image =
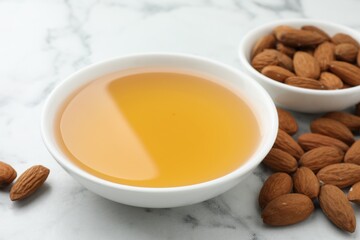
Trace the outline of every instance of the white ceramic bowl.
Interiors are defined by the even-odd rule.
[[[260,37],[271,32],[274,27],[281,25],[288,25],[298,28],[304,25],[313,25],[319,27],[331,36],[337,33],[345,33],[350,35],[360,43],[360,33],[342,25],[332,23],[325,21],[306,19],[295,19],[287,20],[282,20],[271,22],[260,26],[247,33],[242,40],[239,47],[238,52],[241,64],[246,73],[247,73],[261,84],[269,93],[274,101],[278,106],[297,111],[311,113],[334,111],[341,110],[354,105],[360,101],[360,86],[339,90],[315,90],[295,87],[275,81],[263,75],[253,68],[250,63],[250,53],[253,46]]]
[[[173,207],[187,205],[203,201],[216,196],[228,190],[237,184],[259,164],[271,148],[276,138],[278,123],[275,106],[267,92],[255,81],[237,70],[218,62],[200,57],[178,54],[158,54],[154,53],[125,56],[109,60],[89,66],[77,72],[66,79],[52,92],[47,101],[43,110],[41,127],[43,140],[48,150],[61,166],[74,178],[81,184],[88,189],[106,198],[117,202],[135,206],[157,208]],[[211,76],[224,86],[231,88],[233,92],[240,94],[253,110],[260,126],[261,138],[256,150],[243,166],[224,176],[207,182],[187,186],[164,188],[157,188],[137,187],[119,184],[107,181],[94,176],[81,169],[71,162],[58,146],[54,132],[56,115],[61,105],[72,93],[86,84],[101,76],[111,73],[132,68],[141,68],[143,67],[150,68],[175,69],[203,73]]]

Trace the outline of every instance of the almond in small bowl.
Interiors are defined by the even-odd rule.
[[[278,106],[297,111],[311,113],[338,111],[354,105],[360,101],[360,61],[359,53],[360,34],[350,28],[337,24],[324,21],[305,19],[293,19],[276,21],[257,27],[245,35],[240,44],[238,53],[242,67],[250,76],[261,84],[269,93]]]

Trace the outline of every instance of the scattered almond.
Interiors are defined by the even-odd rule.
[[[316,133],[335,138],[349,145],[351,145],[355,141],[353,135],[349,129],[342,123],[338,121],[328,118],[319,118],[311,122],[310,126],[311,132]]]
[[[348,150],[349,146],[343,142],[337,139],[323,135],[315,133],[304,133],[298,138],[298,142],[301,147],[306,151],[308,151],[312,149],[324,146],[331,146],[336,147],[340,149],[345,152]]]
[[[337,45],[343,43],[348,43],[352,44],[357,47],[359,48],[359,43],[353,38],[349,35],[347,34],[342,33],[338,33],[336,34],[331,38],[332,42],[336,44]]]
[[[265,208],[262,213],[263,223],[274,226],[284,226],[294,224],[302,221],[309,217],[314,210],[314,206],[310,198],[305,195],[297,193],[289,193],[291,194],[286,194],[278,197],[269,202]]]
[[[300,193],[306,195],[310,198],[313,199],[317,197],[319,193],[320,186],[319,181],[312,170],[306,167],[300,167],[302,168],[298,168],[293,177],[294,186],[295,192]]]
[[[266,49],[270,49],[275,47],[275,42],[276,42],[275,38],[273,34],[268,34],[259,39],[255,44],[252,50],[251,54],[252,58],[256,56],[259,53]]]
[[[291,135],[295,134],[298,130],[298,125],[295,119],[291,114],[291,113],[285,110],[278,107],[277,106],[277,110],[279,122],[279,128],[284,131],[290,135]]]
[[[262,74],[272,79],[280,82],[284,82],[288,77],[295,76],[295,74],[286,69],[282,67],[276,66],[265,66],[261,71]]]
[[[358,182],[354,184],[350,189],[347,196],[348,200],[357,204],[360,205],[360,182]]]
[[[350,232],[354,232],[356,227],[356,221],[354,211],[347,199],[345,195],[338,187],[331,185],[322,186],[320,191],[319,198],[320,206],[324,213],[329,219],[332,222],[338,227],[343,230]]]
[[[296,77],[290,77],[286,79],[284,83],[292,86],[304,88],[322,90],[326,90],[326,87],[321,82],[310,78],[302,77],[294,76]]]
[[[278,131],[277,137],[274,144],[274,147],[282,150],[291,155],[297,159],[301,159],[300,158],[304,153],[303,149],[300,146],[293,138],[284,131],[280,129]]]
[[[274,171],[290,173],[294,172],[297,168],[297,162],[295,158],[293,156],[286,152],[282,150],[276,148],[272,148],[263,161],[264,164]]]
[[[344,158],[344,152],[338,148],[337,147],[333,147],[323,146],[325,147],[321,147],[315,148],[307,152],[301,157],[299,161],[299,165],[302,166],[306,167],[310,169],[316,173],[317,172],[321,169],[329,165],[342,162]]]
[[[343,84],[342,80],[334,74],[327,72],[322,72],[320,76],[319,82],[323,84],[328,90],[342,89],[344,85]]]
[[[17,175],[16,171],[8,164],[5,163],[0,161],[0,188],[3,187],[4,187],[12,183],[16,177]]]
[[[311,55],[305,52],[299,51],[295,53],[293,61],[294,67],[295,72],[297,76],[302,77],[310,78],[314,79],[318,79],[320,75],[320,68],[319,64],[315,58]]]
[[[344,162],[348,163],[352,163],[360,165],[360,140],[358,140],[353,144],[352,144],[348,151],[346,153],[344,158]]]
[[[356,86],[360,85],[360,68],[352,64],[346,62],[338,61],[334,61],[330,63],[329,67],[331,72],[332,72],[343,80],[343,81],[352,86]]]
[[[355,164],[349,163],[336,163],[338,164],[333,164],[325,167],[320,170],[317,174],[317,176],[320,182],[326,184],[331,184],[337,186],[341,188],[347,187],[352,185],[355,183],[360,181],[360,166]]]
[[[258,198],[259,204],[262,209],[272,200],[282,195],[290,193],[292,191],[293,183],[291,178],[288,174],[284,173],[274,173],[265,181]]]
[[[341,43],[336,46],[335,49],[334,54],[335,52],[336,59],[343,61],[350,62],[354,62],[357,56],[358,52],[358,48],[352,44],[348,43]]]
[[[10,191],[10,199],[13,201],[21,200],[26,198],[29,196],[42,186],[49,174],[49,169],[45,167],[40,165],[37,165],[30,168],[23,173],[15,183],[12,187]]]
[[[323,117],[333,119],[342,123],[346,126],[351,130],[359,130],[360,128],[360,117],[346,112],[330,112],[326,114]]]
[[[328,42],[325,42],[321,44],[315,49],[314,56],[314,58],[318,61],[321,71],[326,71],[328,68],[330,63],[335,60],[334,49],[335,48],[333,44]]]

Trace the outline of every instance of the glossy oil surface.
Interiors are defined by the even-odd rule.
[[[91,174],[109,181],[133,186],[152,187],[169,187],[190,185],[211,180],[227,174],[242,165],[254,151],[260,138],[259,126],[253,113],[247,104],[237,95],[223,86],[201,77],[186,73],[158,71],[160,72],[139,72],[124,76],[120,73],[105,76],[94,81],[81,89],[69,99],[59,114],[57,132],[58,140],[65,154],[76,164]]]

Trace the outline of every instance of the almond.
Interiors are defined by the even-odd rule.
[[[321,73],[319,81],[321,83],[329,90],[342,89],[343,87],[343,83],[341,79],[335,75],[331,73],[327,72],[322,72],[324,73]]]
[[[12,201],[21,200],[28,197],[29,196],[42,186],[49,174],[49,169],[45,167],[40,165],[36,165],[26,170],[19,178],[12,187],[10,191],[10,198]]]
[[[291,155],[297,159],[301,159],[300,158],[304,153],[303,149],[302,149],[296,141],[289,135],[284,131],[280,129],[278,131],[277,137],[274,144],[274,147],[282,150]]]
[[[288,153],[282,150],[276,148],[272,148],[263,161],[264,164],[274,171],[285,172],[290,173],[296,171],[297,167],[297,162],[295,158]]]
[[[302,221],[309,217],[314,210],[314,206],[310,198],[305,195],[296,193],[291,193],[280,196],[269,202],[265,208],[262,213],[263,223],[274,226],[284,226],[294,224]]]
[[[331,40],[333,40],[331,41],[337,45],[343,43],[348,43],[352,44],[357,47],[359,48],[359,43],[353,38],[349,35],[347,34],[342,33],[338,33],[333,36]]]
[[[360,205],[360,182],[356,183],[350,188],[350,189],[347,196],[348,200],[355,203]]]
[[[352,86],[355,86],[360,85],[360,68],[356,66],[346,62],[338,61],[332,61],[329,66],[331,72],[332,72],[343,80],[343,81]]]
[[[252,50],[251,55],[252,59],[254,57],[259,53],[266,49],[271,49],[275,47],[275,44],[276,40],[273,34],[267,34],[258,40],[255,44]]]
[[[325,42],[321,44],[315,49],[314,56],[314,58],[318,61],[321,71],[326,71],[328,68],[330,63],[335,60],[334,50],[334,46],[333,44],[328,42]]]
[[[16,171],[8,164],[5,163],[0,161],[0,188],[8,185],[13,182],[17,175]]]
[[[348,163],[352,163],[360,165],[360,140],[358,140],[353,144],[352,144],[348,151],[346,153],[344,158],[344,162]]]
[[[352,44],[348,43],[340,43],[342,44],[338,44],[335,48],[335,51],[334,51],[336,59],[348,62],[354,62],[357,56],[358,52],[358,48]]]
[[[319,64],[315,58],[311,55],[305,52],[299,51],[295,53],[293,61],[294,67],[295,72],[297,76],[309,78],[318,79],[320,75],[320,68]]]
[[[300,167],[302,168],[298,168],[293,177],[294,184],[294,188],[296,192],[306,195],[310,198],[313,199],[317,197],[319,193],[320,187],[319,181],[315,175],[312,170],[306,167]]]
[[[351,132],[345,125],[338,121],[332,119],[326,118],[319,118],[313,121],[312,121],[310,126],[311,132],[316,133],[335,138],[349,145],[350,145],[355,142],[353,134]]]
[[[286,79],[284,83],[292,86],[304,88],[320,90],[326,90],[326,87],[321,82],[314,79],[304,77],[300,77],[294,76],[296,77],[290,77]]]
[[[326,114],[322,117],[333,119],[342,123],[346,126],[351,130],[356,130],[360,129],[360,117],[346,112],[330,112]]]
[[[279,52],[283,53],[288,56],[292,58],[294,55],[296,51],[295,49],[290,47],[286,46],[283,44],[279,42],[276,44],[276,48]]]
[[[280,82],[284,82],[286,78],[293,76],[295,76],[295,74],[284,68],[277,66],[265,66],[261,71],[262,74],[272,79]]]
[[[274,65],[280,66],[285,68],[291,71],[293,70],[293,66],[292,59],[286,55],[276,50],[272,49],[265,49],[264,51],[258,54],[254,57],[252,61],[252,65],[256,70],[261,71],[264,67]]]
[[[357,63],[357,64],[360,68],[360,51],[359,49],[357,56],[357,61],[356,59]]]
[[[298,130],[298,125],[295,119],[291,114],[291,113],[285,110],[278,107],[277,106],[277,110],[279,122],[279,128],[284,131],[290,135],[291,135],[295,134]]]
[[[350,232],[354,232],[356,227],[356,221],[354,211],[350,204],[345,195],[338,187],[331,185],[325,185],[320,189],[319,200],[320,206],[322,210],[331,222],[341,229]]]
[[[283,43],[288,46],[295,47],[297,47],[313,45],[319,44],[325,41],[326,39],[325,37],[318,33],[313,31],[301,30],[292,28],[288,26],[279,26],[274,29],[274,32],[277,40]]]
[[[340,149],[345,152],[348,150],[349,146],[343,142],[337,139],[323,135],[315,133],[304,133],[306,134],[302,134],[298,139],[298,142],[301,147],[306,151],[308,151],[312,149],[324,146],[331,146],[336,147]]]
[[[332,164],[339,163],[344,159],[344,152],[338,148],[334,147],[323,146],[325,147],[321,147],[315,148],[307,152],[300,158],[299,165],[302,166],[306,167],[310,169],[315,172],[317,172],[322,168]]]
[[[317,173],[317,177],[321,183],[328,184],[330,184],[343,188],[353,185],[355,183],[360,181],[360,166],[355,164],[349,163],[339,163],[335,164],[329,165],[323,168]]]
[[[274,173],[265,181],[263,185],[259,194],[259,199],[258,197],[259,204],[262,209],[272,200],[282,195],[290,193],[292,191],[293,183],[291,178],[288,174],[284,173]]]
[[[325,40],[330,40],[330,36],[325,32],[317,27],[312,25],[305,25],[301,27],[302,30],[313,31],[311,32],[316,32],[321,35],[325,38],[327,39]]]

